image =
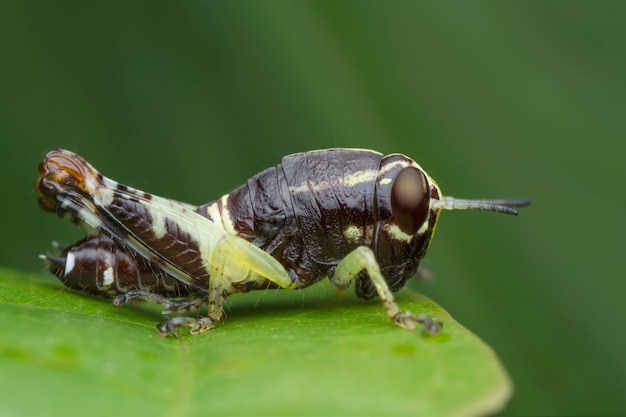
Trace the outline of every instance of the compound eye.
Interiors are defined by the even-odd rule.
[[[429,205],[430,195],[427,181],[422,171],[414,167],[408,167],[400,171],[393,182],[391,193],[391,204],[394,221],[405,234],[414,235],[427,218],[429,210]]]

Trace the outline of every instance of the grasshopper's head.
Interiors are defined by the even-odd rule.
[[[525,200],[467,200],[444,196],[435,181],[412,159],[400,154],[393,154],[382,158],[375,185],[376,205],[376,230],[373,247],[382,270],[392,290],[400,289],[406,280],[416,272],[420,260],[426,254],[435,229],[438,217],[442,210],[484,210],[516,215],[517,211],[512,207],[527,206],[531,201]],[[374,290],[363,283],[363,289],[356,291],[367,297]]]
[[[477,210],[490,211],[514,215],[519,213],[512,207],[518,207],[530,204],[530,200],[473,200],[459,199],[443,195],[435,181],[414,161],[404,155],[394,154],[383,158],[377,179],[376,190],[379,213],[379,218],[383,223],[383,227],[387,232],[389,238],[407,241],[424,234],[432,233],[441,210]]]
[[[389,203],[392,216],[393,230],[397,231],[397,237],[418,236],[424,234],[432,235],[439,215],[442,210],[475,210],[490,211],[512,215],[518,215],[517,209],[513,208],[529,205],[530,201],[525,199],[515,200],[496,200],[478,199],[474,200],[460,199],[443,195],[438,185],[417,163],[407,158],[404,165],[396,171],[390,182]],[[427,248],[428,242],[425,242]]]

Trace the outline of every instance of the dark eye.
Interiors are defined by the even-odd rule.
[[[394,221],[405,234],[414,235],[426,219],[428,214],[430,196],[427,181],[423,173],[419,169],[412,167],[408,167],[403,169],[396,177],[392,185],[391,196],[391,204]]]

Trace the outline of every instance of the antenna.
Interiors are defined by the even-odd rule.
[[[523,199],[517,200],[475,200],[457,199],[453,197],[444,197],[440,200],[434,199],[432,203],[433,208],[441,210],[479,210],[496,212],[513,215],[517,215],[518,211],[511,207],[520,207],[530,205],[530,200]]]

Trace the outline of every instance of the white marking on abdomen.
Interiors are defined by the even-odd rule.
[[[67,253],[65,267],[64,275],[66,276],[71,273],[75,266],[75,256],[71,251]]]
[[[102,263],[107,266],[102,273],[102,279],[98,278],[97,282],[97,286],[98,290],[103,291],[109,290],[111,286],[115,281],[116,272],[114,268],[115,264],[115,257],[113,253],[106,251],[102,251]]]
[[[112,266],[110,266],[105,269],[103,273],[103,277],[102,286],[106,288],[110,287],[113,284],[115,276],[114,275],[114,270]]]

